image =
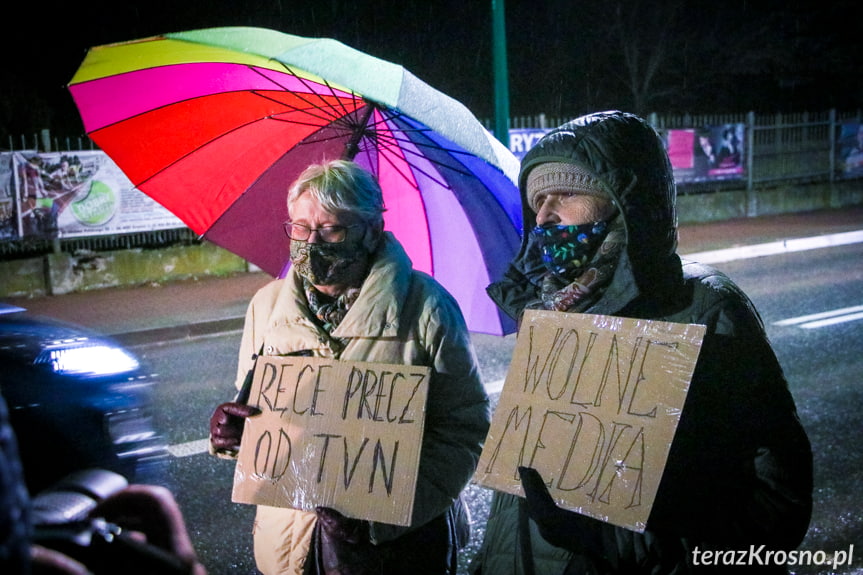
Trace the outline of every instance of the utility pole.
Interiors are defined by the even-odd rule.
[[[495,115],[494,130],[495,136],[504,146],[509,147],[509,99],[508,76],[504,0],[491,0],[493,30],[493,68]]]

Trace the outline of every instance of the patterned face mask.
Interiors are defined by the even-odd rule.
[[[548,270],[559,277],[569,280],[579,276],[593,257],[608,233],[608,222],[596,222],[587,224],[573,225],[557,225],[549,224],[535,227],[531,232],[536,238],[540,246],[543,262]]]
[[[359,286],[365,278],[369,266],[370,254],[364,247],[361,240],[349,240],[339,243],[309,243],[305,241],[292,240],[290,248],[292,265],[296,268],[297,273],[308,280],[311,284],[320,286],[331,285]]]

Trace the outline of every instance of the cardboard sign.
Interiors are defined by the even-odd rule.
[[[561,507],[640,532],[644,530],[682,410],[705,331],[703,326],[593,315],[528,310],[524,315],[511,363],[474,479],[478,484],[523,497],[517,466],[537,468],[555,501]]]
[[[248,404],[261,408],[262,413],[246,421],[234,477],[233,502],[311,510],[320,505],[331,507],[350,517],[406,526],[410,524],[417,476],[430,372],[428,367],[355,362],[306,357],[261,357],[257,361]]]

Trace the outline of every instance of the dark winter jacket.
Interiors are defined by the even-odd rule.
[[[601,523],[601,546],[590,556],[580,556],[549,545],[518,511],[525,501],[512,495],[495,494],[483,545],[471,570],[486,575],[586,573],[686,573],[692,571],[693,548],[749,550],[749,545],[788,549],[798,546],[807,530],[811,512],[812,454],[782,371],[768,341],[761,320],[749,299],[729,278],[717,270],[695,263],[682,263],[676,252],[675,190],[670,164],[659,135],[639,117],[612,111],[577,119],[547,134],[523,159],[520,181],[526,231],[535,225],[535,214],[523,199],[527,174],[536,165],[550,161],[576,163],[598,177],[621,210],[628,245],[604,294],[585,312],[706,325],[707,332],[664,473],[644,534]],[[536,284],[531,282],[541,265],[526,239],[503,280],[489,287],[490,296],[508,313],[517,319],[527,303],[537,300]],[[534,571],[524,569],[524,548],[533,556]]]
[[[33,537],[29,498],[25,483],[15,435],[9,420],[9,413],[4,399],[0,394],[0,573],[28,573],[30,569],[30,545]]]

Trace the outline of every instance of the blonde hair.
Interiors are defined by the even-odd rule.
[[[289,211],[292,203],[304,193],[309,193],[318,201],[325,210],[332,213],[347,212],[355,214],[372,225],[382,225],[385,208],[381,188],[373,175],[354,162],[343,160],[332,160],[319,164],[313,164],[303,171],[289,189],[287,201]]]

